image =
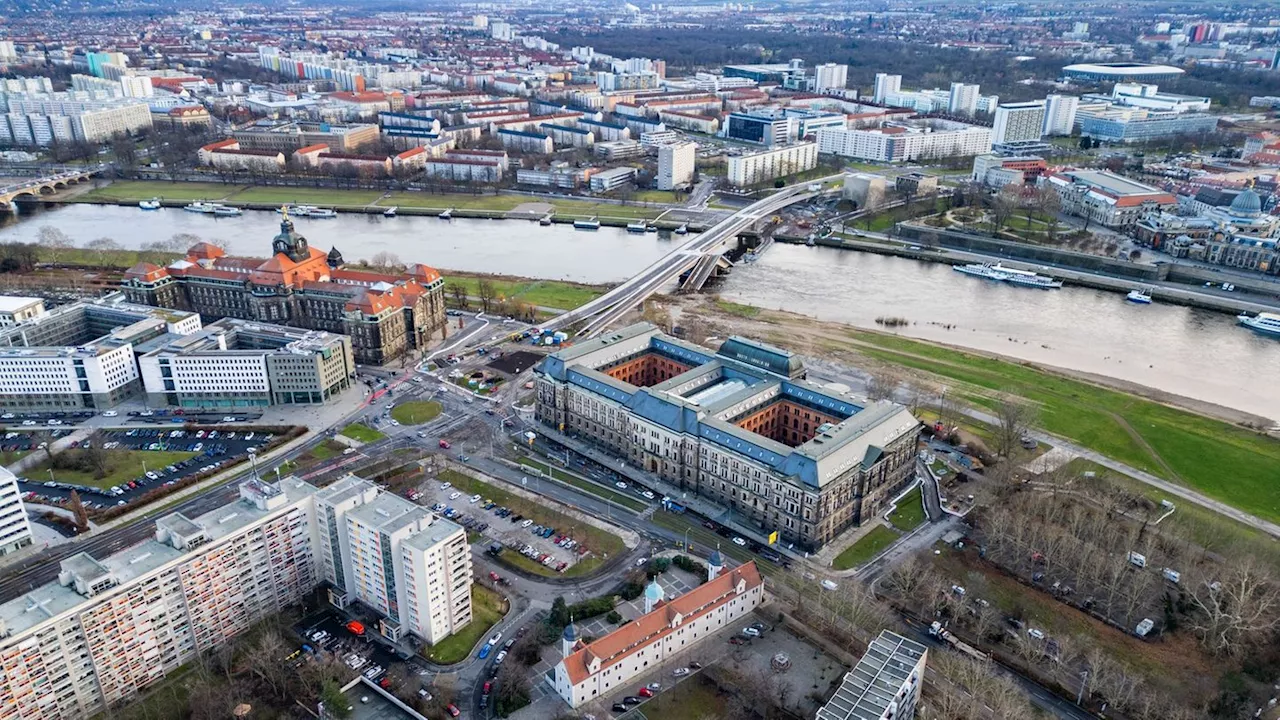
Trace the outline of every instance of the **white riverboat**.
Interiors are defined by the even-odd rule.
[[[600,227],[600,223],[596,218],[585,220],[575,220],[573,223],[573,228],[581,230],[598,230]]]
[[[952,266],[955,271],[974,276],[1020,286],[1044,289],[1055,289],[1063,287],[1062,281],[1033,272],[1005,266],[1000,263],[977,263],[960,266]]]
[[[213,214],[216,204],[212,203],[207,203],[202,201],[198,201],[189,204],[183,208],[185,211],[204,214]]]
[[[1263,312],[1251,317],[1246,314],[1242,314],[1237,317],[1238,323],[1259,333],[1280,338],[1280,314]]]
[[[213,211],[212,211],[215,216],[239,216],[243,214],[242,210],[240,208],[218,204],[214,204]]]
[[[1150,289],[1146,288],[1137,288],[1129,292],[1126,297],[1127,301],[1139,304],[1152,304],[1152,298]]]
[[[151,198],[153,199],[140,201],[138,206],[143,210],[155,210],[160,208],[161,204],[160,200],[156,198]]]

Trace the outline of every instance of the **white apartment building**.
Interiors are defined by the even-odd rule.
[[[950,92],[948,104],[948,112],[955,114],[970,115],[976,114],[978,98],[980,94],[980,86],[976,84],[969,84],[957,82],[953,82],[950,87]]]
[[[426,176],[435,179],[443,179],[461,182],[495,183],[501,180],[502,174],[500,164],[495,161],[461,159],[450,157],[428,159],[425,163],[424,168]]]
[[[0,60],[7,61],[16,59],[17,55],[14,42],[10,40],[0,40]]]
[[[1028,102],[1000,104],[995,110],[991,135],[992,143],[998,145],[1041,140],[1046,110],[1046,102],[1041,100]]]
[[[947,121],[933,120],[922,123],[905,121],[885,123],[882,127],[865,129],[821,129],[817,134],[819,152],[842,156],[884,162],[899,162],[948,157],[977,155],[990,152],[992,143],[992,131],[988,128]]]
[[[554,667],[552,683],[555,691],[571,707],[576,708],[627,684],[631,679],[690,649],[701,641],[748,614],[764,601],[763,582],[753,561],[711,577],[707,582],[668,602],[664,600],[662,590],[655,584],[646,589],[646,613],[609,634],[588,644],[579,642],[573,624],[566,628],[562,645],[563,659]]]
[[[146,307],[109,299],[66,305],[0,331],[0,407],[28,409],[101,408],[110,407],[137,393],[141,387],[134,346],[169,333],[183,335],[198,331],[201,327],[199,314]]]
[[[845,88],[847,83],[848,66],[843,64],[827,63],[813,67],[813,90],[818,93],[822,93],[828,90],[836,90]]]
[[[433,645],[471,621],[472,613],[470,589],[473,573],[469,548],[462,528],[401,497],[383,492],[367,481],[351,474],[316,494],[317,518],[320,529],[318,561],[322,578],[334,586],[330,599],[341,608],[356,600],[384,616],[379,631],[391,640],[399,639],[406,630]]]
[[[727,161],[727,176],[730,184],[739,187],[760,183],[813,169],[817,165],[818,155],[818,144],[814,142],[804,142],[743,155],[729,157]]]
[[[149,106],[139,99],[111,97],[91,98],[74,93],[56,93],[52,94],[13,94],[7,96],[7,119],[8,130],[0,130],[0,141],[4,141],[6,133],[15,145],[21,137],[45,138],[34,143],[42,146],[64,140],[62,136],[69,132],[69,140],[97,143],[109,140],[117,134],[130,134],[152,128],[152,121]],[[45,135],[47,128],[52,128],[53,135]]]
[[[887,95],[899,93],[901,89],[901,75],[894,75],[882,73],[876,73],[875,78],[873,100],[878,103],[885,103]]]
[[[1041,131],[1044,136],[1069,136],[1073,131],[1080,99],[1075,96],[1053,94],[1046,97],[1045,102],[1044,123]]]
[[[154,93],[151,77],[147,76],[133,75],[123,75],[119,81],[124,97],[139,98],[152,97]]]
[[[687,142],[660,146],[658,152],[657,188],[663,190],[671,190],[686,186],[692,182],[696,160],[696,143]]]
[[[915,717],[923,683],[928,655],[927,647],[885,629],[870,645],[856,666],[844,676],[840,686],[832,697],[817,713],[814,720],[911,720]]]
[[[297,602],[316,585],[311,498],[315,488],[295,478],[287,478],[278,486],[253,480],[241,484],[239,501],[191,519],[175,512],[156,521],[155,537],[102,559],[83,552],[62,561],[57,581],[37,587],[0,605],[0,720],[91,717],[130,700],[203,652],[247,630],[258,621]]]
[[[13,296],[0,296],[0,327],[9,327],[43,315],[45,311],[44,301],[40,298]]]
[[[18,486],[16,477],[6,469],[0,466],[0,556],[4,555],[30,545],[32,541],[31,527],[22,500],[22,493]]]

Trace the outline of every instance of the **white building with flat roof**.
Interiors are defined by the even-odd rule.
[[[728,157],[727,163],[727,177],[730,184],[737,187],[748,186],[807,171],[816,167],[818,158],[818,144],[814,142],[803,142],[757,152]]]
[[[16,476],[6,469],[0,466],[0,557],[32,544],[32,532],[25,508],[22,502],[22,493],[18,486]]]
[[[856,666],[845,675],[837,691],[815,716],[815,720],[912,720],[915,716],[920,697],[928,655],[928,647],[885,629],[872,643]]]
[[[44,302],[42,298],[0,295],[0,327],[9,327],[43,315],[45,311]]]
[[[969,156],[991,152],[992,132],[989,128],[944,120],[933,119],[924,121],[895,121],[883,123],[880,127],[860,129],[822,129],[817,132],[819,152],[848,157],[885,162],[898,162],[934,159],[956,156]]]
[[[659,146],[658,159],[657,186],[659,190],[671,190],[687,186],[692,181],[695,168],[697,144],[689,142]]]
[[[1043,136],[1069,136],[1073,132],[1080,100],[1077,96],[1053,94],[1046,97],[1044,119],[1042,130]]]
[[[875,75],[873,100],[878,103],[884,103],[886,96],[900,92],[902,76],[883,73],[878,73]]]
[[[1001,103],[995,110],[991,135],[992,145],[999,145],[1040,140],[1043,131],[1045,111],[1045,100],[1014,103]]]

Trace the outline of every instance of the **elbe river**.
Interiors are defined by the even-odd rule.
[[[1280,420],[1280,340],[1261,336],[1238,326],[1230,315],[1158,303],[1142,306],[1126,302],[1123,295],[1075,287],[1046,291],[992,283],[953,272],[948,266],[843,250],[774,244],[758,263],[736,266],[720,291],[725,299],[876,329],[876,317],[902,317],[911,322],[895,332],[1050,365],[1108,376]],[[294,225],[318,249],[338,248],[349,262],[390,251],[406,262],[421,262],[443,269],[598,283],[620,282],[670,251],[679,241],[612,228],[581,232],[564,223],[546,227],[524,220],[442,220],[432,217],[344,214],[331,220],[297,218]],[[61,230],[79,247],[96,238],[110,237],[126,248],[139,248],[183,232],[219,242],[235,255],[265,256],[281,219],[277,212],[247,211],[240,217],[218,218],[172,209],[149,211],[117,206],[67,205],[36,211],[0,222],[0,242],[34,241],[45,224]]]

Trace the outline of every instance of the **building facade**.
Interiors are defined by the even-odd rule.
[[[1113,229],[1129,229],[1150,213],[1162,210],[1172,210],[1178,203],[1172,194],[1107,171],[1069,170],[1046,175],[1043,181],[1058,192],[1063,212],[1081,217]]]
[[[830,700],[818,712],[814,720],[913,720],[919,705],[928,657],[928,647],[885,629],[868,647],[866,652],[855,667],[844,676],[840,686]]]
[[[433,333],[445,327],[443,279],[437,270],[418,263],[401,275],[347,269],[336,247],[327,254],[309,246],[286,215],[272,244],[273,256],[269,259],[229,257],[218,247],[202,242],[189,249],[187,257],[164,268],[143,262],[127,270],[121,287],[130,300],[149,305],[193,311],[212,319],[227,317],[293,326],[350,336],[357,363],[384,364],[416,348],[424,347]]]
[[[1040,140],[1043,131],[1045,112],[1045,101],[1032,101],[1028,102],[1000,104],[995,110],[991,138],[993,144],[1000,145]]]
[[[1070,136],[1074,130],[1080,98],[1073,96],[1053,94],[1046,97],[1045,103],[1044,124],[1042,128],[1042,136]]]
[[[810,170],[817,166],[818,156],[818,144],[813,142],[804,142],[754,153],[749,153],[729,157],[727,161],[727,178],[730,184],[739,187],[752,185]]]
[[[646,592],[646,613],[609,634],[586,645],[578,640],[572,623],[566,630],[562,646],[563,658],[554,668],[551,682],[556,692],[566,703],[575,708],[626,685],[631,679],[690,649],[703,640],[751,612],[764,601],[763,582],[753,561],[725,572],[669,602],[662,600],[660,589],[655,600]]]
[[[661,190],[671,190],[689,185],[692,181],[695,168],[697,147],[695,143],[679,143],[677,144],[660,146],[658,150],[657,187]]]
[[[899,121],[885,122],[879,127],[864,129],[822,129],[817,132],[818,149],[820,153],[884,162],[899,162],[934,159],[956,156],[970,156],[990,152],[992,145],[992,132],[989,128],[950,121],[933,119],[926,121]]]
[[[46,312],[43,299],[31,297],[9,296],[0,296],[0,327],[9,327],[43,315]]]
[[[861,403],[808,382],[799,359],[781,350],[740,338],[729,339],[715,352],[661,334],[651,325],[641,323],[552,354],[537,367],[537,418],[542,422],[594,443],[677,486],[732,509],[740,520],[806,548],[820,547],[873,515],[911,476],[918,424],[906,409],[891,403]]]
[[[0,556],[19,550],[32,544],[32,533],[26,510],[22,500],[22,492],[18,485],[16,476],[7,469],[0,467]]]

